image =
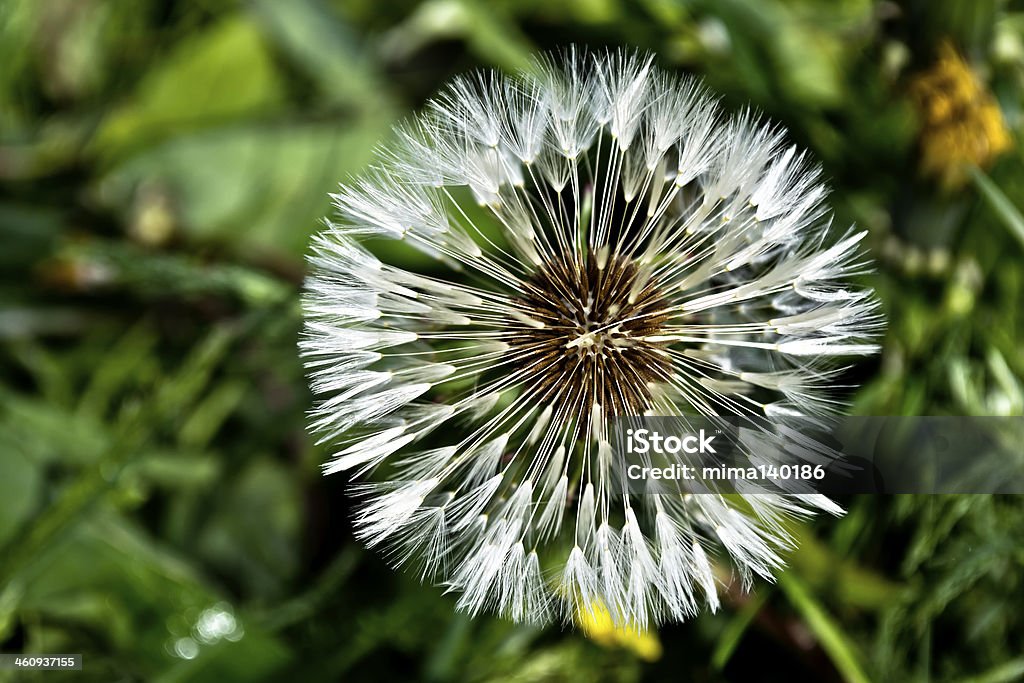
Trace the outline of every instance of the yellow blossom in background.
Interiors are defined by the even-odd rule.
[[[910,91],[922,122],[920,137],[921,169],[924,174],[938,179],[944,186],[951,188],[961,186],[967,178],[966,169],[973,165],[984,167],[1012,146],[1012,140],[998,105],[988,89],[950,43],[946,42],[940,46],[938,59],[931,68],[914,78],[910,86]]]
[[[616,625],[608,609],[600,602],[593,602],[588,610],[580,610],[577,616],[578,623],[585,635],[593,641],[604,647],[611,648],[619,647],[627,650],[646,661],[655,661],[661,657],[662,647],[656,632],[646,629],[642,630],[633,625]]]

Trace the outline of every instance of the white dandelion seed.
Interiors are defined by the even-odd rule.
[[[355,518],[358,537],[458,594],[458,607],[473,615],[489,610],[517,621],[571,620],[600,605],[618,622],[640,626],[693,616],[702,604],[718,607],[710,554],[725,553],[746,583],[777,571],[790,541],[779,522],[783,516],[840,511],[827,497],[749,494],[743,509],[716,495],[632,496],[611,474],[608,419],[618,416],[691,414],[756,416],[819,415],[833,410],[834,357],[875,353],[871,338],[882,325],[871,293],[854,287],[848,279],[866,268],[857,251],[863,232],[827,240],[831,221],[817,167],[750,111],[727,118],[698,82],[660,72],[649,58],[620,53],[597,55],[568,51],[561,59],[540,61],[534,73],[511,78],[491,73],[459,79],[399,133],[370,175],[333,195],[339,216],[315,239],[306,299],[306,328],[301,345],[314,391],[321,396],[312,427],[338,449],[325,470],[375,475],[357,488],[365,499]],[[369,237],[403,240],[460,273],[450,278],[410,272],[377,259],[360,240]]]

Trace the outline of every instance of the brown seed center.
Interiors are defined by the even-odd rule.
[[[511,353],[516,355],[518,366],[538,373],[534,392],[537,401],[554,400],[578,402],[585,411],[597,403],[607,415],[639,414],[650,407],[651,395],[648,383],[664,381],[671,361],[659,344],[647,341],[646,337],[657,334],[667,319],[666,303],[657,292],[657,284],[631,259],[614,255],[601,257],[589,252],[584,264],[574,264],[569,260],[545,264],[527,284],[527,293],[518,302],[527,316],[544,327],[513,323]]]

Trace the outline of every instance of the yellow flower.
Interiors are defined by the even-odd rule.
[[[1012,140],[998,105],[986,87],[950,43],[946,42],[940,46],[938,59],[932,67],[915,78],[910,85],[910,92],[922,123],[920,142],[922,173],[936,178],[947,188],[959,187],[966,179],[966,170],[970,165],[986,166],[1012,145]]]
[[[577,621],[586,636],[603,647],[612,648],[619,647],[627,650],[646,661],[655,661],[661,657],[662,648],[656,632],[645,630],[626,624],[616,624],[611,614],[602,602],[596,601],[590,604],[590,610],[580,609],[577,615]]]

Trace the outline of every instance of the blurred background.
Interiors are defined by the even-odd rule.
[[[647,48],[665,68],[701,75],[731,110],[749,102],[788,126],[793,140],[816,153],[834,190],[837,224],[866,227],[878,271],[864,279],[880,293],[889,323],[883,354],[858,365],[853,410],[859,414],[1020,415],[1024,409],[1024,157],[1019,143],[1024,86],[1024,4],[992,0],[439,0],[382,2],[378,0],[0,0],[0,652],[84,653],[84,672],[0,675],[3,680],[174,681],[637,681],[684,680],[965,681],[991,683],[1024,680],[1024,502],[1012,496],[855,497],[842,501],[850,514],[793,527],[801,543],[778,582],[744,595],[722,566],[723,609],[655,632],[627,633],[594,623],[588,631],[530,628],[453,613],[453,598],[396,571],[352,540],[345,475],[320,476],[326,454],[303,431],[310,401],[296,350],[305,247],[337,183],[360,171],[394,122],[414,111],[450,76],[476,68],[521,69],[536,51],[570,44]]]

